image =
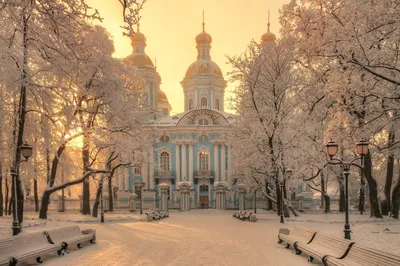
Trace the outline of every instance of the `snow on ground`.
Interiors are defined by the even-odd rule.
[[[127,213],[105,213],[106,224],[100,224],[98,219],[76,213],[50,213],[48,221],[41,221],[35,218],[38,214],[26,214],[27,219],[24,226],[33,226],[25,228],[23,234],[73,224],[78,224],[82,229],[95,228],[97,233],[97,243],[93,245],[86,245],[83,249],[70,251],[68,255],[61,257],[56,255],[44,257],[44,265],[175,265],[300,265],[310,265],[305,255],[295,256],[292,249],[288,250],[281,244],[277,244],[277,235],[280,227],[290,228],[297,226],[328,232],[342,238],[344,214],[303,214],[299,217],[287,219],[285,225],[279,224],[279,217],[275,214],[258,211],[260,220],[255,223],[245,222],[232,218],[232,211],[197,210],[186,212],[170,212],[170,217],[160,221],[148,222],[140,222],[141,216],[137,214]],[[351,214],[352,239],[357,242],[399,255],[400,245],[400,221],[392,219],[371,219],[366,215],[359,215]],[[10,235],[11,217],[0,218],[0,238]]]

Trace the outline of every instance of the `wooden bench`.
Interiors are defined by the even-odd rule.
[[[373,266],[380,265],[391,266],[395,266],[400,265],[400,256],[381,251],[360,245],[356,243],[351,248],[348,254],[342,259],[338,259],[331,256],[327,256],[324,260],[324,265],[333,266],[342,266],[346,265],[357,266]]]
[[[250,219],[250,215],[252,215],[252,212],[246,212],[243,216],[242,215],[240,219],[244,221],[245,220],[249,220]]]
[[[315,231],[308,230],[297,227],[294,227],[290,232],[289,234],[279,233],[278,236],[279,241],[277,242],[280,243],[285,242],[286,244],[286,248],[289,248],[292,244],[293,246],[296,242],[300,242],[308,244],[312,241],[316,233]]]
[[[237,211],[233,212],[232,216],[236,218],[242,213],[242,211],[236,212]]]
[[[321,232],[317,232],[314,237],[312,241],[309,243],[298,242],[294,243],[294,247],[296,250],[296,254],[300,254],[303,252],[309,256],[309,263],[316,259],[322,262],[327,255],[337,258],[342,258],[346,256],[354,242],[345,239],[341,239]]]
[[[81,231],[78,225],[74,225],[72,226],[64,227],[46,231],[44,233],[47,237],[50,243],[59,244],[63,245],[63,248],[66,252],[67,248],[69,248],[75,245],[79,248],[82,248],[82,244],[86,242],[90,242],[91,244],[95,244],[96,240],[96,230],[87,230]]]
[[[36,259],[36,262],[41,263],[43,255],[44,256],[52,253],[57,254],[62,256],[64,247],[61,243],[55,244],[50,244],[43,232],[35,232],[37,233],[25,234],[19,235],[0,240],[0,254],[7,256],[9,259],[9,264],[2,264],[6,262],[2,258],[1,265],[16,265],[17,263],[24,262],[31,260]]]
[[[236,218],[241,219],[242,219],[245,214],[246,216],[246,213],[248,212],[244,211],[243,212],[239,214]]]

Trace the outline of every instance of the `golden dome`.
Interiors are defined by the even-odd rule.
[[[204,75],[214,75],[223,78],[222,72],[221,71],[218,65],[214,62],[210,60],[206,60],[200,59],[190,65],[186,72],[185,77],[185,78],[189,78],[193,76]]]
[[[261,39],[261,43],[268,42],[274,42],[276,41],[276,37],[275,34],[271,33],[272,32],[268,32],[264,34],[263,34]]]
[[[137,26],[137,30],[136,33],[132,34],[130,38],[132,43],[132,44],[136,42],[146,42],[146,38],[143,33],[140,32],[140,25],[138,22]]]
[[[154,69],[154,65],[151,59],[145,54],[131,54],[125,59],[134,66],[139,67],[153,67]]]
[[[146,42],[146,38],[143,33],[139,32],[135,32],[137,33],[132,34],[130,38],[132,43],[139,42]]]
[[[168,104],[168,100],[166,94],[161,90],[159,90],[157,94],[158,103],[159,102],[167,102]]]
[[[212,39],[211,35],[210,35],[204,31],[201,32],[201,33],[197,35],[195,39],[196,39],[196,43],[198,44],[203,43],[207,43],[211,44],[212,40]]]

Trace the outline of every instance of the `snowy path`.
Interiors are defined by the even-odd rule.
[[[282,245],[277,243],[277,235],[279,228],[284,227],[291,228],[295,225],[334,234],[339,237],[343,237],[343,214],[303,214],[299,217],[292,218],[283,225],[279,224],[279,217],[275,214],[264,213],[258,216],[264,220],[259,220],[255,223],[245,222],[232,218],[232,211],[198,210],[183,213],[174,211],[169,213],[171,217],[160,221],[150,222],[137,222],[140,216],[130,213],[106,213],[106,224],[99,224],[97,219],[75,213],[51,213],[48,221],[39,221],[35,218],[38,214],[26,214],[31,220],[29,224],[38,223],[40,225],[25,229],[23,233],[43,230],[55,227],[77,224],[83,229],[92,228],[97,230],[98,239],[96,245],[88,245],[79,250],[71,250],[69,254],[63,257],[53,256],[44,257],[44,265],[142,265],[188,265],[192,266],[203,265],[305,265],[310,266],[305,255],[297,256],[293,254],[293,249],[288,250]],[[371,219],[367,216],[352,215],[352,239],[359,243],[398,254],[400,249],[400,221],[388,218],[382,219]],[[0,238],[10,234],[11,217],[0,218]],[[72,223],[67,220],[79,222]],[[317,263],[311,265],[323,265]]]
[[[145,223],[114,223],[102,225],[97,224],[89,225],[81,225],[81,228],[96,228],[98,236],[98,241],[96,245],[85,246],[82,250],[74,250],[64,257],[50,257],[45,260],[45,265],[178,265],[280,265],[308,265],[306,257],[293,255],[291,250],[285,249],[283,245],[277,244],[277,233],[281,225],[275,221],[262,221],[255,223],[245,222],[232,218],[229,211],[225,213],[196,211],[191,213],[172,212],[171,217],[161,221]]]

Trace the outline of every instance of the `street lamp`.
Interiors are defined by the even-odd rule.
[[[141,182],[137,185],[139,185],[140,191],[140,214],[142,214],[142,203],[143,205],[142,200],[142,188],[145,187],[146,183],[142,182]]]
[[[368,153],[368,143],[366,140],[362,140],[356,144],[356,148],[357,152],[361,157],[356,157],[350,162],[344,162],[339,159],[333,158],[337,153],[339,145],[333,141],[329,141],[326,145],[327,153],[329,156],[331,161],[336,161],[340,163],[343,167],[343,173],[345,177],[345,223],[344,227],[345,239],[351,240],[350,232],[351,234],[349,219],[349,213],[348,190],[348,177],[350,173],[350,168],[354,163],[356,160],[360,159],[362,160],[364,156]]]
[[[30,156],[31,157],[33,152],[33,148],[27,143],[25,142],[21,145],[20,149],[22,154],[25,159],[18,162],[16,164],[11,170],[12,180],[13,180],[12,185],[12,198],[14,199],[13,210],[13,220],[12,224],[13,236],[17,235],[19,234],[21,230],[17,212],[18,212],[18,208],[17,189],[17,181],[20,163],[29,161],[28,160]]]

